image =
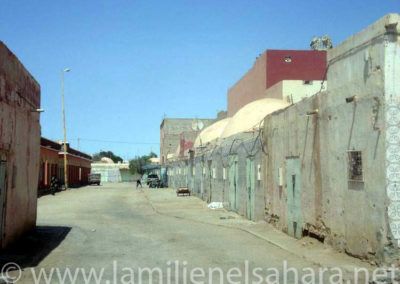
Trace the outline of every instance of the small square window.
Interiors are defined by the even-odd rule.
[[[362,152],[360,151],[348,151],[348,177],[349,181],[362,182],[363,182],[363,178],[362,159]]]
[[[290,63],[292,60],[290,56],[286,56],[285,58],[285,62]]]
[[[313,83],[313,81],[311,80],[307,80],[303,81],[303,84],[306,85],[312,85]]]

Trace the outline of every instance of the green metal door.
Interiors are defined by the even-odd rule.
[[[238,161],[237,156],[233,156],[230,160],[229,177],[229,197],[230,209],[236,212],[238,208],[237,203],[237,198],[238,190],[237,192],[238,182]]]
[[[247,203],[247,215],[248,219],[253,220],[254,218],[255,198],[255,174],[254,161],[254,157],[248,157],[246,160],[246,183]]]
[[[201,196],[203,199],[204,189],[204,162],[202,162],[201,165],[201,169],[200,178],[201,176],[200,183],[200,190]]]
[[[195,175],[193,174],[194,172],[194,167],[193,162],[190,167],[190,172],[189,174],[191,178],[190,179],[190,190],[193,191],[194,191],[194,187],[195,181],[194,183],[195,179]]]
[[[4,210],[6,198],[7,189],[6,184],[6,176],[7,162],[5,154],[0,153],[0,249],[2,246],[3,228]]]
[[[212,162],[210,159],[208,162],[207,174],[208,178],[208,187],[207,198],[207,202],[211,202],[212,198]]]
[[[298,157],[291,157],[286,159],[286,174],[287,196],[287,212],[288,230],[288,234],[298,239],[302,237],[302,210],[301,206],[302,202],[301,187],[301,163]]]

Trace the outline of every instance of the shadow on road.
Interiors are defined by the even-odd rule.
[[[37,226],[36,229],[18,241],[13,245],[10,248],[0,251],[0,267],[3,267],[5,263],[13,262],[17,264],[22,268],[37,266],[51,251],[58,247],[69,233],[71,229],[70,227],[52,226]]]

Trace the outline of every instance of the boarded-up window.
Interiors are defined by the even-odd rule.
[[[353,181],[362,182],[363,180],[362,158],[362,152],[360,151],[349,151],[348,154],[348,177],[349,181]]]

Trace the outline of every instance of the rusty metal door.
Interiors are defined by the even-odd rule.
[[[0,247],[1,249],[3,238],[3,230],[4,218],[5,206],[7,189],[6,182],[7,172],[6,174],[7,166],[7,161],[6,156],[5,154],[0,152]]]
[[[301,163],[299,157],[288,157],[286,160],[286,175],[287,209],[288,234],[298,239],[302,237],[302,203],[301,180]]]

